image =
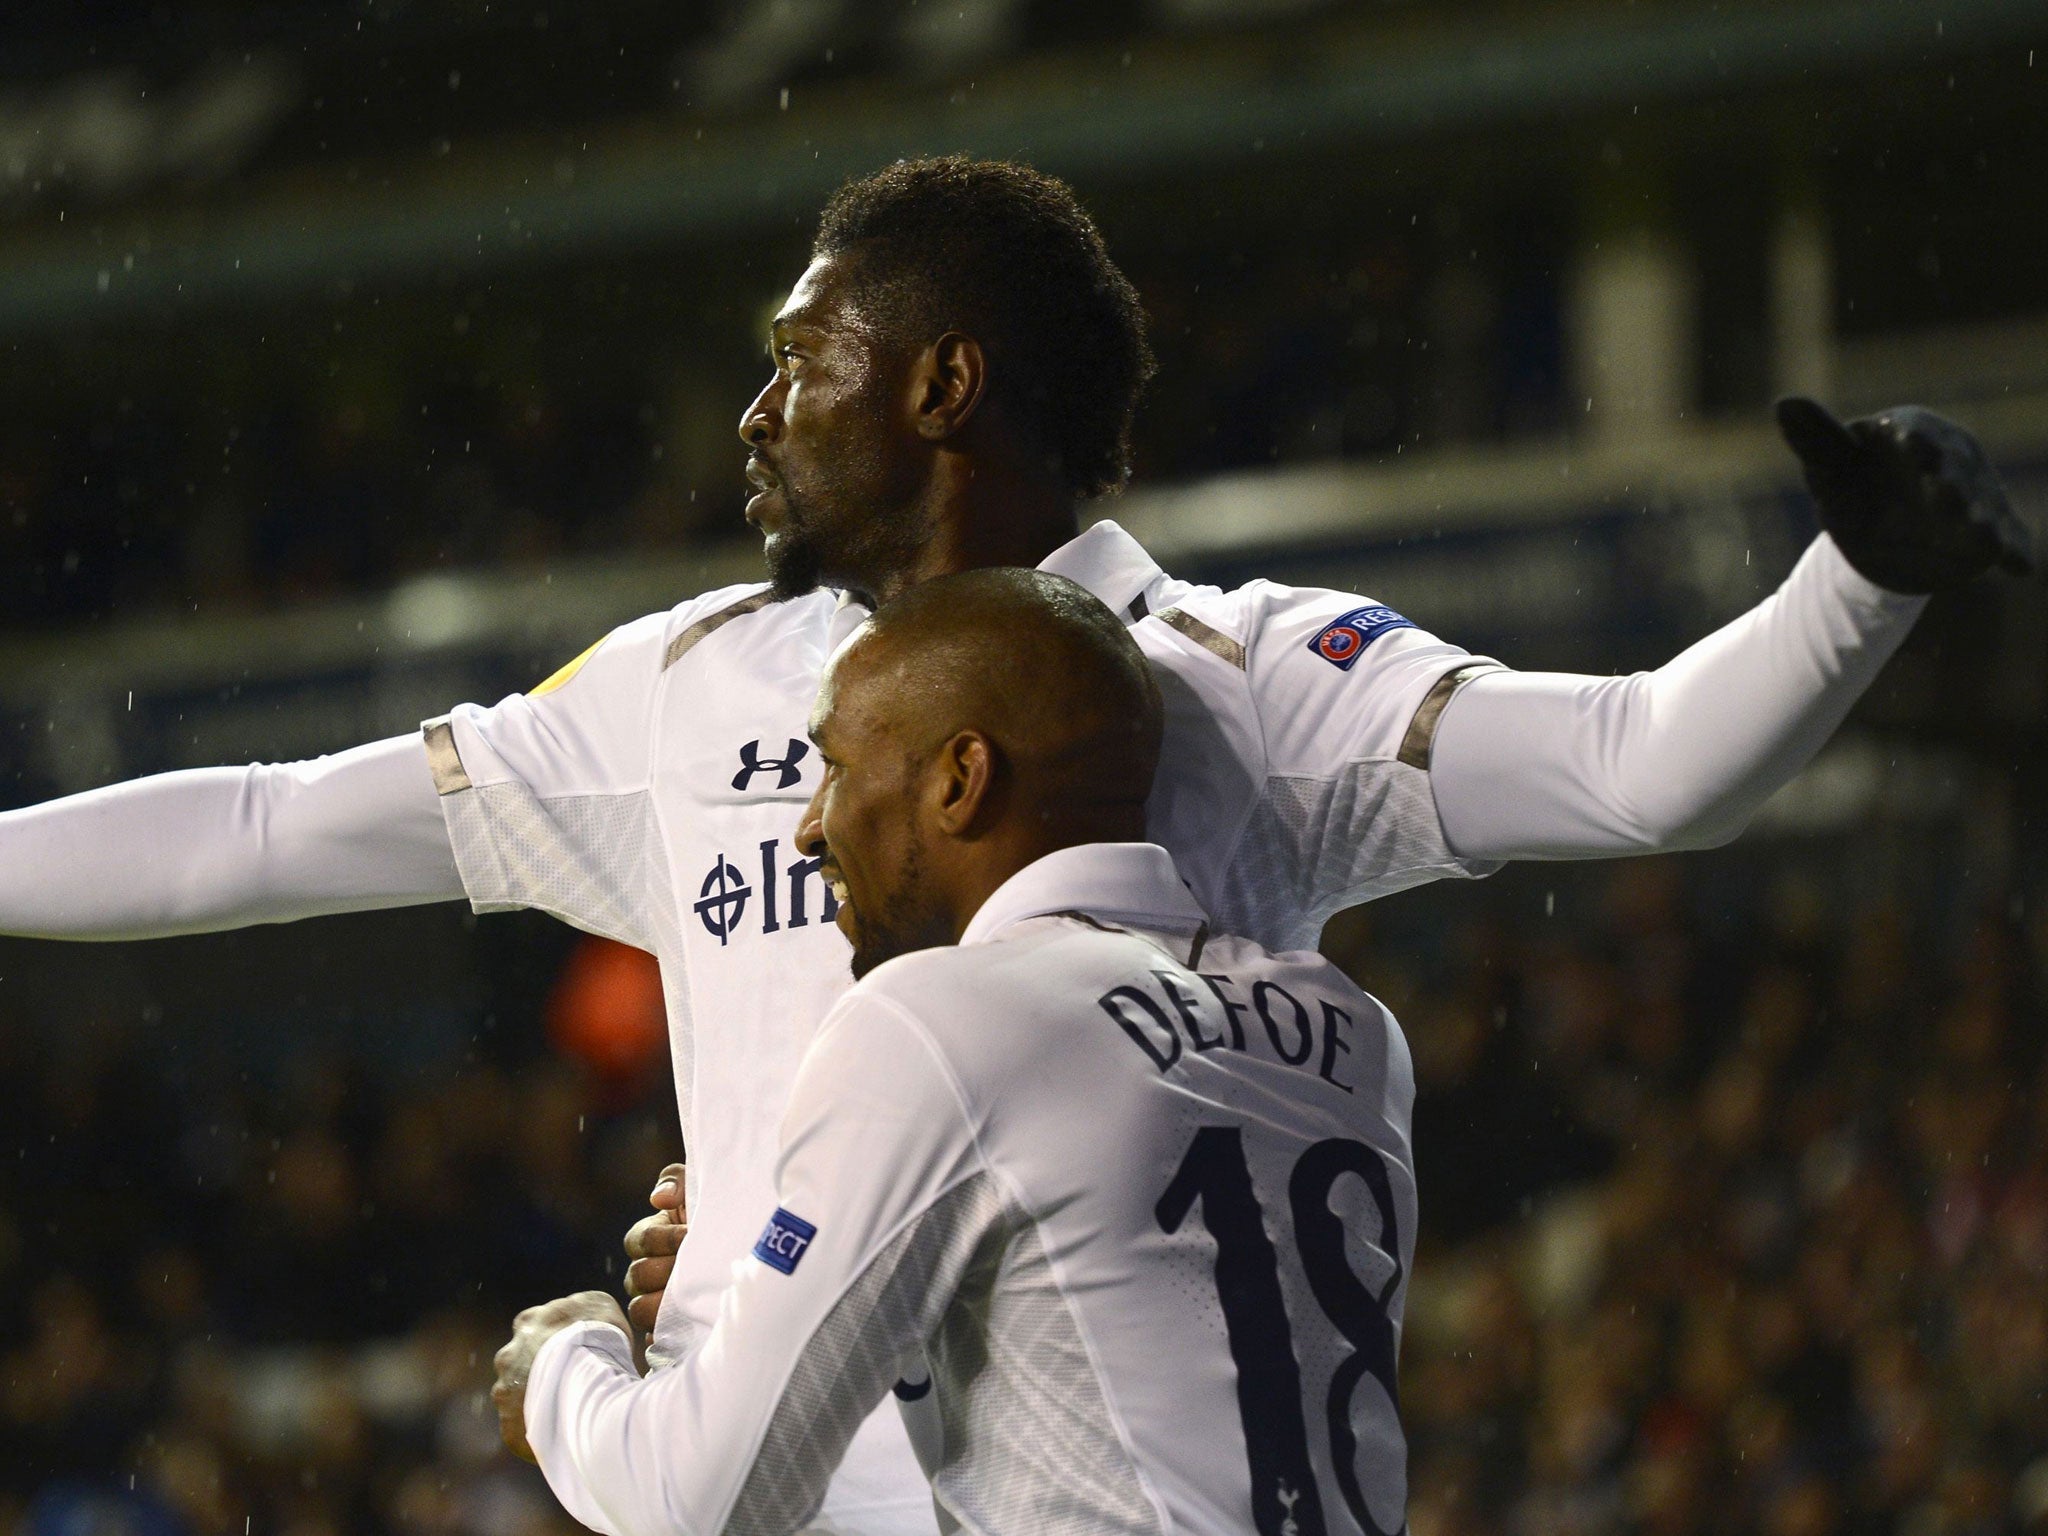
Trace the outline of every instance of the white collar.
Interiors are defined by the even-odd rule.
[[[1037,568],[1067,578],[1084,587],[1120,617],[1140,595],[1165,573],[1135,538],[1114,522],[1106,519],[1096,523],[1054,551]],[[827,654],[835,653],[871,615],[867,607],[842,591],[828,628]]]
[[[1042,561],[1038,569],[1077,581],[1120,617],[1135,599],[1165,573],[1135,538],[1114,522],[1106,519],[1092,525]]]
[[[866,622],[871,616],[870,610],[854,598],[851,593],[840,590],[828,624],[825,650],[828,657],[836,654]]]
[[[963,945],[985,942],[1016,923],[1054,913],[1074,911],[1108,922],[1170,932],[1193,931],[1207,923],[1206,915],[1184,885],[1168,851],[1152,843],[1094,843],[1055,850],[1015,873],[991,894],[969,922],[959,942]]]

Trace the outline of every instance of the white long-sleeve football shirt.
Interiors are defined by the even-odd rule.
[[[837,1002],[808,1046],[783,1123],[773,1189],[753,1215],[760,1236],[717,1299],[714,1325],[668,1369],[636,1377],[623,1334],[605,1324],[574,1325],[540,1349],[526,1391],[527,1434],[555,1492],[581,1521],[616,1535],[794,1531],[809,1517],[862,1417],[888,1395],[905,1351],[928,1350],[936,1421],[931,1490],[948,1516],[974,1533],[1373,1533],[1404,1527],[1405,1449],[1397,1412],[1395,1362],[1415,1230],[1411,1061],[1393,1016],[1317,954],[1274,955],[1241,938],[1212,936],[1164,850],[1148,843],[1066,848],[1023,869],[990,896],[959,944],[882,965]]]

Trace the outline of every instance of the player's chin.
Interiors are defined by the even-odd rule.
[[[779,601],[805,596],[817,590],[822,580],[822,566],[816,547],[792,524],[786,522],[765,528],[763,552],[774,598]]]
[[[843,906],[835,920],[854,948],[850,964],[853,977],[858,981],[880,966],[918,946],[904,942],[901,934],[887,927],[863,927],[852,908]]]
[[[856,914],[851,906],[842,904],[834,922],[852,946],[850,968],[853,978],[858,981],[899,952],[888,940],[887,936],[863,933]]]

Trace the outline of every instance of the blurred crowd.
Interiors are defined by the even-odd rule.
[[[1594,1536],[1598,1533],[1963,1536],[2048,1531],[2048,916],[2005,897],[1956,904],[1956,862],[1920,868],[1925,886],[1861,886],[1841,864],[1759,870],[1750,920],[1717,924],[1687,882],[1704,860],[1615,865],[1581,927],[1544,919],[1470,926],[1456,938],[1456,966],[1398,1003],[1418,1059],[1418,1152],[1426,1228],[1403,1355],[1403,1414],[1411,1435],[1411,1517],[1418,1536]],[[1368,964],[1400,986],[1398,955]]]
[[[1412,894],[1337,921],[1325,944],[1403,1017],[1418,1061],[1417,1139],[1424,1222],[1401,1370],[1416,1535],[2023,1536],[2048,1528],[2048,915],[1935,859],[1910,881],[1862,879],[1844,850],[1785,844],[1576,870],[1517,869],[1484,885]],[[557,1006],[551,1040],[400,1078],[374,1061],[311,1056],[267,1074],[161,1060],[147,1029],[47,1031],[14,1019],[0,1038],[0,1532],[173,1536],[221,1531],[519,1536],[571,1529],[534,1474],[499,1451],[486,1395],[490,1360],[518,1306],[619,1279],[618,1241],[674,1147],[665,1073],[597,1013],[566,1026]],[[622,984],[617,956],[579,952],[568,963],[599,999]]]
[[[425,571],[531,569],[582,556],[676,555],[710,541],[746,539],[739,416],[769,373],[761,345],[767,317],[805,263],[803,242],[781,238],[728,263],[587,279],[572,273],[432,294],[351,296],[215,331],[115,336],[22,358],[15,387],[0,395],[0,628],[47,627],[176,612],[203,615],[372,594]],[[1187,249],[1160,249],[1144,204],[1111,209],[1135,234],[1112,240],[1147,300],[1161,369],[1137,418],[1135,484],[1158,485],[1235,471],[1550,431],[1561,421],[1560,303],[1541,239],[1467,227],[1442,207],[1419,229],[1391,216]]]
[[[0,1027],[0,1120],[8,1147],[0,1189],[0,1531],[39,1536],[178,1536],[237,1531],[522,1536],[573,1530],[534,1470],[504,1455],[486,1391],[491,1360],[519,1307],[571,1291],[619,1284],[619,1240],[676,1143],[663,1070],[640,1075],[630,1095],[583,1059],[478,1062],[401,1081],[376,1062],[308,1060],[265,1080],[245,1071],[168,1071],[146,1032],[113,1029],[57,1038],[14,1021]]]

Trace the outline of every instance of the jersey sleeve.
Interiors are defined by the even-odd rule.
[[[418,737],[408,734],[304,762],[183,770],[119,784],[0,815],[0,933],[74,939],[149,938],[455,898],[463,893]]]
[[[1266,774],[1250,836],[1268,845],[1272,884],[1314,922],[1347,905],[1435,878],[1491,874],[1497,863],[1460,857],[1445,840],[1430,778],[1430,755],[1436,719],[1450,695],[1470,678],[1499,666],[1427,633],[1393,610],[1359,595],[1257,582],[1232,595],[1244,605],[1245,670],[1263,744]]]
[[[1518,672],[1480,679],[1445,710],[1434,771],[1447,836],[1456,848],[1482,858],[1577,858],[1718,845],[1736,836],[1766,799],[1810,761],[1907,635],[1927,599],[1888,592],[1856,573],[1825,534],[1815,541],[1776,593],[1655,670],[1617,677]]]
[[[740,1261],[709,1333],[675,1365],[635,1378],[620,1334],[605,1326],[567,1329],[539,1351],[528,1385],[525,1428],[550,1485],[571,1513],[597,1530],[630,1536],[659,1531],[779,1533],[797,1530],[813,1515],[856,1429],[900,1376],[903,1360],[931,1334],[975,1256],[998,1230],[1003,1208],[981,1166],[955,1081],[921,1028],[893,1003],[855,993],[834,1008],[799,1073],[783,1126],[775,1199],[752,1255]]]
[[[654,914],[662,854],[652,799],[652,752],[660,691],[673,639],[755,589],[735,588],[705,595],[677,609],[623,625],[529,692],[511,695],[494,706],[463,705],[421,729],[463,886],[477,912],[538,908],[589,931],[639,947],[655,948]]]

